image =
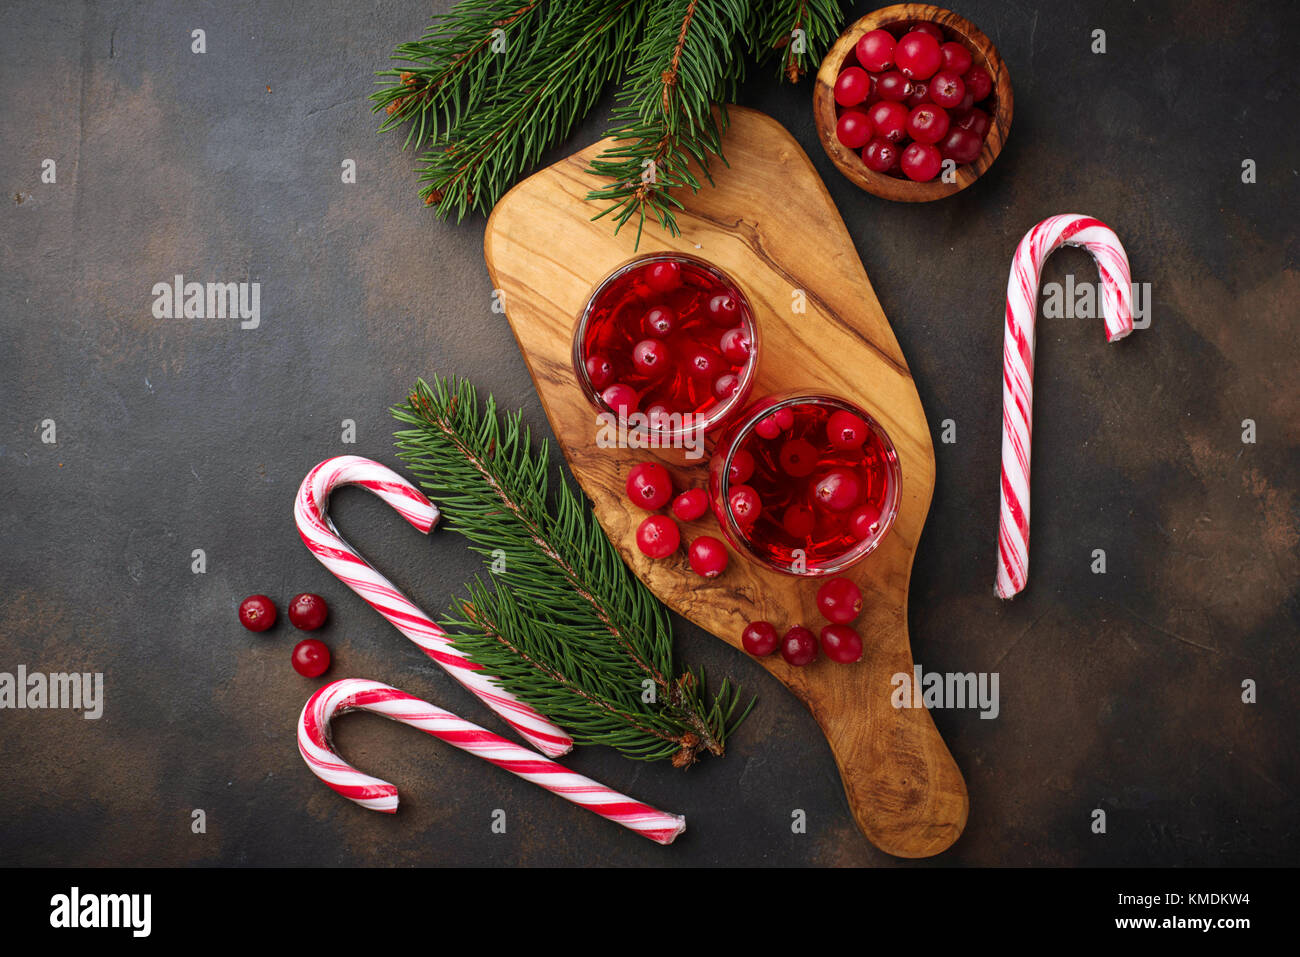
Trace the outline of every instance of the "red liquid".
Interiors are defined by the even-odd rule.
[[[646,279],[653,262],[637,266],[605,284],[589,307],[579,358],[584,363],[592,355],[607,358],[615,368],[610,384],[621,383],[634,389],[638,397],[636,410],[645,413],[659,405],[667,413],[691,414],[705,419],[715,415],[731,397],[714,393],[718,380],[727,374],[743,380],[755,350],[753,322],[741,293],[698,264],[685,260],[674,260],[680,267],[680,281],[672,288],[655,290]],[[636,344],[653,338],[667,346],[667,361],[650,373],[637,368],[632,358]],[[723,356],[721,342],[724,332],[741,325],[749,332],[751,359],[740,364]],[[665,307],[673,313],[673,328],[667,335],[653,334],[645,316],[654,307]],[[716,295],[731,295],[739,307],[731,319],[719,319],[709,314],[709,301]],[[706,355],[713,366],[702,375],[689,364],[693,356]],[[744,398],[743,391],[731,405],[736,408]]]
[[[862,540],[850,527],[850,517],[863,506],[873,507],[882,522],[889,507],[889,479],[891,465],[879,436],[869,428],[862,446],[851,450],[834,449],[827,438],[827,421],[836,409],[823,405],[807,404],[788,407],[794,414],[794,425],[769,440],[752,431],[737,446],[753,455],[755,469],[747,484],[757,492],[763,506],[758,518],[746,533],[746,541],[757,556],[775,565],[789,567],[796,563],[795,549],[803,550],[803,561],[809,568],[838,559],[858,547]],[[816,495],[818,485],[831,469],[844,469],[856,476],[860,488],[852,506],[837,511],[825,506]],[[793,440],[804,440],[816,450],[814,464],[800,462],[795,471],[809,470],[806,476],[790,475],[779,458],[782,448]],[[810,509],[813,518],[812,529],[807,535],[792,535],[782,520],[793,505]]]

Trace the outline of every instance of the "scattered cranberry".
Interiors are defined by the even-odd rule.
[[[834,94],[836,102],[842,106],[851,107],[863,102],[868,96],[870,89],[870,80],[866,71],[858,67],[849,67],[840,74],[836,81]]]
[[[899,40],[895,50],[895,62],[902,73],[909,78],[915,80],[926,80],[938,70],[942,62],[939,39],[923,28],[934,26],[930,24],[921,24]]]
[[[901,169],[908,178],[918,182],[927,182],[934,179],[939,173],[942,167],[942,158],[938,149],[930,144],[913,142],[904,149],[900,162]]]
[[[902,103],[887,101],[880,101],[872,106],[868,112],[869,117],[878,136],[893,143],[899,143],[906,135],[906,124],[908,116],[908,110]]]
[[[871,140],[864,149],[862,154],[863,160],[868,168],[876,172],[885,173],[897,169],[900,161],[900,152],[896,144],[878,137]]]
[[[681,521],[693,521],[703,516],[708,509],[709,505],[708,493],[703,488],[693,488],[685,491],[674,499],[671,508],[673,515]]]
[[[859,587],[848,578],[833,578],[821,585],[817,592],[816,598],[819,611],[830,622],[836,624],[846,624],[856,619],[862,610],[862,596]]]
[[[877,94],[880,99],[889,101],[902,102],[911,94],[911,82],[900,72],[895,70],[881,75],[877,82]]]
[[[238,612],[240,623],[246,628],[255,632],[261,632],[267,630],[275,623],[277,616],[276,606],[268,596],[258,594],[247,597],[241,602]]]
[[[720,339],[720,347],[724,357],[737,365],[744,366],[749,360],[752,350],[752,343],[749,330],[742,326],[738,326],[726,331]]]
[[[949,41],[941,44],[940,50],[942,59],[942,68],[960,76],[965,74],[971,67],[973,63],[973,57],[971,53],[962,43]]]
[[[625,490],[628,497],[635,505],[648,511],[655,511],[669,502],[673,493],[671,478],[666,468],[659,463],[639,463],[629,471],[625,484]]]
[[[706,578],[716,578],[724,572],[728,564],[729,557],[725,546],[719,539],[709,536],[700,536],[691,543],[688,552],[688,560],[691,567],[696,573]]]
[[[782,516],[782,526],[789,535],[796,539],[806,538],[813,533],[816,522],[816,517],[813,511],[809,506],[799,503],[795,503],[788,506]]]
[[[601,398],[611,409],[621,416],[625,417],[636,411],[639,399],[636,391],[624,383],[615,383],[602,391]]]
[[[952,127],[938,146],[942,156],[959,164],[968,164],[974,162],[981,153],[983,145],[981,138],[972,131],[959,127]]]
[[[860,448],[865,440],[868,432],[867,423],[860,417],[845,410],[836,410],[827,420],[827,436],[830,443],[835,448],[848,451]]]
[[[879,508],[872,504],[865,504],[860,507],[850,516],[849,525],[851,534],[861,541],[874,535],[878,529],[881,516]]]
[[[745,650],[750,654],[757,657],[764,657],[773,653],[777,646],[779,638],[775,627],[769,622],[761,620],[748,624],[742,633],[742,644]]]
[[[866,113],[857,109],[849,109],[842,114],[837,122],[836,135],[841,144],[852,149],[858,149],[865,145],[871,138],[873,131],[872,121]]]
[[[300,630],[311,631],[319,629],[326,621],[328,614],[328,607],[323,597],[310,593],[304,593],[296,596],[290,601],[288,608],[288,614],[291,624]]]
[[[781,468],[784,473],[793,477],[804,477],[811,474],[816,467],[820,454],[815,446],[810,442],[804,439],[793,439],[783,445],[777,457]]]
[[[676,325],[676,316],[672,309],[661,306],[657,306],[650,309],[646,314],[644,322],[646,334],[654,337],[662,338],[671,334]]]
[[[707,310],[710,317],[715,323],[731,327],[736,325],[740,318],[740,305],[732,295],[725,293],[720,293],[712,297],[708,304]]]
[[[810,663],[817,657],[818,649],[816,637],[808,628],[801,626],[795,626],[788,630],[782,640],[780,648],[782,656],[786,662],[792,665],[801,667]]]
[[[965,87],[961,77],[954,73],[946,71],[940,71],[929,82],[929,98],[935,104],[946,109],[953,109],[960,106],[966,95]]]
[[[886,30],[876,29],[867,33],[857,41],[855,50],[858,61],[869,71],[876,73],[886,70],[893,64],[896,44],[895,38]]]
[[[320,676],[329,668],[331,657],[328,647],[322,642],[316,639],[304,639],[294,647],[292,655],[292,664],[295,670],[304,677],[313,678]]]
[[[615,370],[612,363],[607,357],[600,355],[592,355],[585,360],[585,368],[589,379],[593,387],[598,390],[602,390],[614,380]]]
[[[862,486],[857,474],[850,469],[836,468],[826,473],[816,484],[813,492],[816,502],[821,506],[835,512],[843,512],[853,508],[858,504],[862,496]]]
[[[731,488],[728,499],[729,511],[739,525],[743,528],[749,527],[755,522],[762,512],[762,503],[756,491],[751,486],[740,484]]]
[[[917,143],[928,144],[937,143],[947,133],[950,123],[949,117],[945,110],[933,104],[923,103],[912,110],[907,121],[907,132]]]
[[[976,103],[983,101],[991,94],[993,86],[992,77],[985,68],[978,66],[973,66],[964,76],[964,82],[966,87],[971,93]]]
[[[651,264],[646,272],[646,282],[654,291],[662,293],[673,291],[681,285],[682,280],[680,264],[672,261],[658,262]]]
[[[637,343],[633,350],[632,356],[634,367],[642,374],[648,376],[660,376],[669,370],[671,364],[670,359],[670,352],[668,346],[658,339],[646,339]]]
[[[680,532],[677,525],[671,518],[661,515],[652,515],[643,520],[636,531],[636,540],[639,550],[648,557],[654,559],[666,558],[677,550],[680,544]]]
[[[753,474],[755,466],[755,461],[752,454],[744,449],[737,449],[732,453],[728,474],[729,483],[735,487],[746,482]]]
[[[853,628],[843,624],[833,624],[823,627],[820,634],[822,649],[828,658],[838,663],[854,663],[862,657],[863,647],[861,637]]]

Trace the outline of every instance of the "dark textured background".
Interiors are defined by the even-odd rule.
[[[0,40],[0,317],[0,669],[105,671],[106,713],[97,723],[70,712],[0,711],[0,864],[890,864],[852,824],[829,751],[811,718],[751,660],[680,622],[681,656],[741,682],[762,700],[725,756],[684,773],[586,749],[571,765],[690,819],[688,834],[663,850],[411,730],[368,716],[341,722],[339,748],[357,765],[398,782],[405,803],[393,818],[358,809],[311,777],[294,749],[294,720],[315,683],[289,668],[292,628],[255,637],[235,623],[242,596],[317,590],[331,601],[332,676],[382,678],[488,724],[485,710],[327,573],[300,546],[290,515],[294,489],[311,464],[350,451],[392,462],[388,408],[419,374],[464,373],[545,432],[545,420],[504,317],[492,313],[478,216],[459,226],[437,222],[418,202],[411,157],[376,132],[365,98],[391,47],[422,32],[430,10],[411,3],[24,3],[6,3]],[[808,86],[782,89],[755,73],[740,98],[785,122],[824,174],[912,368],[936,436],[938,486],[912,580],[911,618],[914,655],[928,670],[1000,672],[1001,718],[985,722],[973,711],[935,715],[971,789],[969,828],[938,864],[1260,864],[1300,860],[1297,793],[1298,466],[1295,59],[1300,23],[1295,5],[1192,3],[999,4],[970,0],[959,7],[999,45],[1016,87],[1011,141],[989,174],[957,198],[913,208],[860,193],[825,160],[812,126]],[[1002,310],[1008,264],[1021,233],[1047,214],[1093,213],[1114,226],[1154,298],[1152,327],[1108,347],[1099,320],[1044,321],[1039,339],[1030,589],[1011,605],[994,600]],[[428,608],[438,611],[478,565],[450,534],[423,539],[363,492],[340,493],[334,513],[348,536]],[[150,288],[173,277],[262,282],[262,328],[243,332],[233,320],[154,320]],[[1096,277],[1086,253],[1064,250],[1048,264],[1044,281]],[[555,157],[597,139],[608,114],[608,98]],[[508,834],[489,833],[491,809],[508,809]],[[1089,573],[1091,549],[1106,549],[1109,574]],[[58,445],[40,444],[39,422],[57,420]],[[1109,834],[1091,834],[1089,813],[1107,809]],[[341,419],[357,420],[357,445],[340,444]],[[1259,704],[1240,703],[1242,679],[1258,681]],[[808,834],[790,833],[791,809],[808,811]],[[190,573],[191,549],[207,550],[207,575]],[[943,419],[957,421],[956,445],[937,443]],[[1093,28],[1107,30],[1108,53],[1088,52]],[[358,161],[358,183],[340,184],[342,159]],[[57,185],[38,179],[44,157],[58,161]],[[208,53],[190,53],[192,28],[206,29]],[[190,833],[191,809],[207,811],[208,833]],[[1242,445],[1242,419],[1258,422],[1258,444]],[[1245,157],[1258,162],[1258,184],[1240,182]]]

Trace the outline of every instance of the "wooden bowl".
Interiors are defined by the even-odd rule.
[[[1013,90],[1007,70],[991,41],[969,21],[952,12],[932,5],[905,3],[879,9],[859,19],[843,33],[824,58],[817,76],[814,94],[815,121],[823,147],[833,162],[850,180],[874,195],[899,202],[928,202],[957,193],[971,184],[990,167],[999,154],[1010,128],[1013,109]],[[965,45],[972,53],[974,64],[985,68],[993,79],[993,92],[980,106],[990,113],[990,127],[980,155],[973,163],[956,167],[954,182],[944,182],[942,177],[924,183],[873,171],[867,167],[857,152],[841,144],[835,134],[839,109],[834,97],[835,82],[845,66],[856,64],[855,47],[861,37],[872,30],[885,28],[898,35],[899,28],[923,21],[934,22]]]

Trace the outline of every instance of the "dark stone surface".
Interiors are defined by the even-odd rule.
[[[492,312],[478,217],[458,226],[439,223],[417,202],[411,157],[378,135],[364,99],[390,48],[424,29],[428,10],[412,4],[10,3],[0,44],[0,237],[0,528],[0,669],[104,671],[107,706],[98,722],[63,711],[0,711],[0,864],[891,864],[852,825],[829,751],[811,718],[749,659],[679,622],[680,656],[740,681],[762,700],[726,756],[684,773],[587,749],[571,765],[690,819],[688,834],[665,851],[401,726],[365,716],[341,722],[338,744],[353,763],[399,783],[405,803],[396,817],[365,812],[333,794],[306,771],[294,748],[294,719],[313,686],[287,664],[295,633],[285,625],[260,638],[234,622],[243,595],[317,590],[331,601],[332,675],[382,678],[488,724],[485,710],[315,563],[299,542],[289,512],[298,481],[319,458],[352,451],[393,463],[387,409],[419,374],[464,373],[545,432],[545,421],[505,320]],[[998,43],[1016,85],[1016,117],[1007,150],[984,180],[953,199],[913,208],[862,194],[831,168],[815,139],[806,88],[779,88],[755,73],[741,99],[788,124],[824,175],[909,360],[936,435],[939,486],[912,578],[913,652],[928,670],[1000,672],[1001,717],[945,711],[935,717],[970,785],[971,819],[962,840],[932,864],[1294,864],[1298,855],[1297,538],[1296,153],[1294,48],[1300,24],[1294,4],[998,4],[973,0],[960,8]],[[991,597],[996,526],[1002,306],[1009,259],[1022,232],[1048,214],[1091,212],[1114,226],[1154,298],[1152,327],[1108,347],[1099,320],[1044,321],[1039,338],[1032,573],[1028,593],[1007,605]],[[345,533],[428,608],[439,611],[478,564],[450,534],[423,539],[363,492],[340,493],[335,513]],[[150,288],[180,272],[191,280],[260,280],[262,327],[243,332],[233,320],[155,320]],[[1044,281],[1095,278],[1086,254],[1067,250],[1050,260]],[[592,142],[606,122],[608,98],[560,152]],[[492,809],[508,810],[508,833],[489,833]],[[807,810],[808,834],[790,833],[791,809]],[[1090,833],[1091,809],[1107,810],[1108,834]],[[1108,574],[1089,572],[1092,549],[1106,549]],[[43,158],[57,160],[57,184],[39,182]],[[342,159],[357,160],[358,183],[340,183]],[[190,833],[191,809],[206,810],[207,834]],[[938,443],[940,422],[955,419],[957,443]],[[191,574],[192,549],[207,550],[207,574]],[[194,27],[206,29],[207,54],[189,52]],[[1108,53],[1088,52],[1095,28],[1107,31]],[[1242,159],[1258,162],[1258,183],[1241,183]],[[1240,702],[1245,678],[1259,683],[1259,703]],[[42,420],[56,420],[57,445],[40,442]],[[356,420],[357,444],[339,442],[344,418]],[[1244,418],[1257,422],[1258,443],[1242,444]]]

